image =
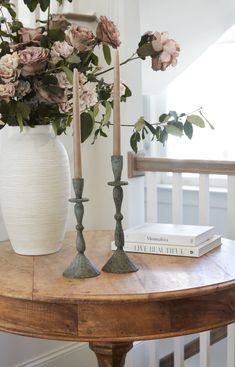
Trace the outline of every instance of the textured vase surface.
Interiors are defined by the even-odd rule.
[[[18,127],[6,127],[5,137],[1,149],[0,176],[0,197],[3,217],[13,249],[16,253],[24,255],[43,255],[53,253],[60,249],[64,237],[68,211],[68,201],[70,194],[70,170],[67,152],[57,136],[56,137],[51,126],[47,125],[33,128],[25,127],[21,133]]]

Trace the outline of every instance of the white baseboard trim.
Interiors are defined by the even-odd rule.
[[[49,352],[41,355],[37,357],[24,362],[16,365],[13,367],[47,367],[47,364],[51,363],[55,361],[56,361],[62,357],[64,357],[72,352],[84,349],[88,349],[88,347],[87,343],[66,343],[66,345],[64,345]]]

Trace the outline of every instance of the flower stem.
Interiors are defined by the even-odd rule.
[[[51,5],[51,1],[49,1],[48,9],[47,22],[47,28],[49,31],[50,17]]]
[[[134,60],[139,59],[139,56],[134,56],[137,54],[135,53],[133,54],[131,54],[133,55],[124,61],[120,63],[120,67],[121,66],[128,63],[129,62]],[[101,72],[94,74],[95,76],[99,76],[108,72],[114,69],[114,67],[110,67],[112,68],[109,68]]]

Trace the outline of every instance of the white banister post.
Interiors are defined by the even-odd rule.
[[[205,174],[200,174],[199,179],[199,224],[202,225],[208,225],[209,223],[209,175]]]
[[[146,191],[147,189],[146,196],[146,208],[147,214],[146,212],[147,218],[147,222],[157,222],[157,190],[156,173],[154,172],[146,172]]]
[[[184,367],[184,338],[183,336],[181,337],[175,337],[174,340],[174,367]]]
[[[227,201],[227,214],[228,218],[227,223],[228,221],[228,227],[227,234],[230,239],[235,239],[235,176],[228,176],[228,183],[227,190],[228,188]]]
[[[232,324],[227,326],[227,367],[235,367],[235,324]]]
[[[200,342],[200,367],[209,367],[210,365],[210,331],[204,331],[206,332],[202,332],[199,334]]]
[[[126,200],[127,201],[123,202],[123,206],[127,205],[127,210],[126,208],[127,216],[127,227],[131,227],[136,226],[145,222],[145,199],[144,176],[142,177],[137,177],[129,179],[128,182]]]
[[[180,173],[173,173],[173,178],[172,197],[172,220],[174,224],[181,224],[183,221],[183,199],[182,180],[182,174]]]

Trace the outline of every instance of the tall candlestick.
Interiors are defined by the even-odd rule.
[[[82,176],[81,150],[81,129],[80,110],[79,89],[79,77],[78,70],[74,68],[73,79],[73,135],[74,147],[73,145],[74,153],[74,177],[77,178],[81,178]]]
[[[120,155],[121,153],[121,127],[120,106],[120,72],[119,57],[119,53],[117,49],[115,52],[114,77],[114,89],[113,110],[113,125],[114,123],[113,130],[113,155]]]

